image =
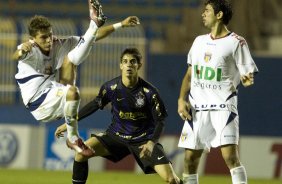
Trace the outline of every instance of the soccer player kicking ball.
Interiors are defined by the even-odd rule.
[[[245,39],[228,30],[227,25],[231,19],[232,15],[231,5],[225,0],[207,0],[205,3],[205,8],[202,15],[204,26],[211,30],[209,34],[198,36],[195,40],[188,54],[188,69],[183,79],[178,102],[178,112],[181,118],[185,121],[179,142],[179,147],[185,148],[185,160],[183,178],[185,184],[199,184],[197,170],[201,156],[204,150],[208,150],[212,147],[220,147],[223,158],[227,166],[230,170],[233,184],[247,184],[247,175],[244,167],[239,160],[238,146],[239,136],[239,121],[237,105],[238,91],[238,87],[240,80],[245,87],[253,85],[254,81],[254,75],[258,70],[252,58]]]
[[[129,48],[124,50],[121,55],[120,62],[121,76],[115,78],[103,84],[100,89],[98,96],[94,100],[90,102],[80,110],[78,116],[79,120],[85,118],[99,109],[103,109],[110,102],[112,106],[112,122],[106,131],[102,133],[93,136],[85,142],[88,146],[95,150],[95,156],[101,156],[115,162],[119,161],[131,153],[139,165],[146,174],[153,173],[158,173],[163,180],[170,184],[181,184],[182,182],[176,175],[169,160],[166,155],[161,144],[157,143],[164,126],[164,121],[167,115],[165,107],[156,88],[138,76],[138,72],[142,65],[141,61],[142,57],[139,51],[135,48]],[[85,184],[88,176],[88,164],[87,160],[90,158],[77,152],[73,166],[73,184]],[[66,123],[57,128],[55,135],[58,137],[63,136],[63,133],[66,129]]]
[[[133,16],[126,19],[119,23],[97,29],[105,23],[106,19],[102,11],[102,7],[97,0],[88,0],[91,21],[88,29],[83,37],[74,36],[64,39],[60,39],[53,37],[52,26],[46,17],[42,16],[34,16],[30,21],[28,28],[30,36],[30,41],[22,44],[14,54],[13,57],[18,60],[18,72],[15,77],[20,88],[23,101],[26,107],[31,113],[35,119],[41,122],[50,122],[64,117],[67,124],[67,146],[85,156],[90,156],[94,154],[93,150],[84,144],[78,133],[77,118],[77,114],[80,102],[80,96],[78,88],[75,86],[76,66],[80,64],[86,59],[94,41],[105,37],[111,33],[117,28],[133,26],[139,24],[138,18]]]

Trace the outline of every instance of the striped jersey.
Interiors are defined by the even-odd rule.
[[[197,37],[194,41],[192,46],[188,54],[187,62],[191,68],[191,87],[189,97],[189,101],[195,110],[229,110],[237,113],[237,100],[238,86],[240,83],[240,76],[245,75],[250,72],[259,72],[252,58],[247,44],[244,38],[241,37],[234,33],[231,33],[226,36],[218,39],[213,39],[211,34],[202,35]]]

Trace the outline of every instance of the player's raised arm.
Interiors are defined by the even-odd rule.
[[[31,51],[33,44],[32,42],[28,41],[26,42],[25,42],[18,46],[18,49],[14,52],[12,56],[12,60],[17,61],[20,59],[22,59],[27,53]]]
[[[129,27],[133,27],[140,24],[139,18],[135,16],[130,16],[128,17],[122,21],[111,25],[100,27],[98,30],[96,40],[97,41],[106,37],[112,33],[116,30],[121,29],[119,28]]]

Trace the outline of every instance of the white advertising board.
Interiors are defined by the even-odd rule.
[[[13,168],[21,169],[28,168],[37,168],[41,167],[43,151],[44,147],[41,143],[44,139],[44,128],[28,126],[29,125],[18,125],[0,124],[0,167]]]

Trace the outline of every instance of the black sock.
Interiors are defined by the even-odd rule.
[[[88,174],[88,161],[80,162],[74,161],[73,165],[73,169],[72,182],[74,184],[85,184],[87,180]]]

